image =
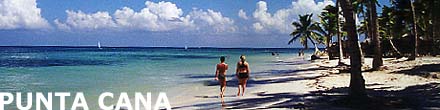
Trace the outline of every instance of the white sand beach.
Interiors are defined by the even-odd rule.
[[[254,77],[251,78],[248,84],[252,86],[247,89],[245,96],[236,97],[237,88],[235,85],[226,87],[226,93],[223,104],[219,96],[219,86],[208,86],[202,83],[196,83],[181,89],[179,95],[175,96],[170,99],[173,109],[268,109],[272,108],[285,109],[299,109],[303,108],[310,109],[339,109],[343,108],[350,109],[350,107],[342,107],[332,103],[342,95],[346,95],[348,91],[347,89],[350,81],[350,74],[343,71],[339,72],[344,67],[337,67],[338,60],[327,60],[322,59],[303,64],[292,65],[300,69],[290,71],[286,70],[274,75],[269,75]],[[404,61],[406,58],[398,59],[390,58],[384,59],[384,66],[382,71],[364,72],[363,73],[368,94],[372,97],[376,97],[385,103],[381,108],[413,108],[413,106],[406,106],[399,103],[413,103],[404,101],[392,103],[397,98],[405,98],[406,95],[425,97],[436,97],[430,101],[434,104],[438,104],[440,94],[436,94],[440,87],[439,71],[440,57],[422,57],[415,61]],[[426,90],[426,94],[420,96],[420,93],[407,92],[411,86],[418,86],[425,87],[425,85],[432,85],[424,89],[436,89],[432,95],[429,90]],[[368,68],[371,64],[372,58],[365,58],[364,68]],[[440,109],[430,105],[420,105],[429,109]],[[228,83],[236,81],[233,77],[228,77]],[[289,61],[276,62],[287,66]],[[349,60],[345,58],[344,63],[349,64]],[[386,94],[396,94],[391,96],[386,96]],[[301,59],[291,59],[294,60],[303,60]],[[386,103],[391,102],[389,106]]]

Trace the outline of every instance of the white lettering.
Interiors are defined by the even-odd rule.
[[[53,95],[60,97],[60,110],[65,110],[65,98],[66,96],[70,96],[70,93],[64,92],[59,92],[61,93],[56,93]]]
[[[36,94],[36,110],[41,110],[41,103],[43,103],[47,110],[52,110],[52,93],[50,92],[48,93],[47,98],[46,100],[46,97],[42,94],[44,93],[38,92]]]
[[[160,92],[154,108],[154,110],[159,110],[160,107],[164,107],[168,110],[171,110],[171,106],[168,99],[166,95],[166,93],[162,92]]]
[[[133,109],[130,102],[129,98],[126,92],[123,92],[121,93],[116,106],[116,110],[117,108],[118,110],[122,108],[120,107],[126,107],[126,109],[131,110]]]
[[[24,108],[22,104],[21,100],[22,101],[21,97],[21,93],[17,92],[16,95],[16,102],[17,100],[16,104],[18,109],[21,110],[27,110],[31,109],[32,105],[32,94],[31,92],[27,93],[27,103],[25,107]]]
[[[147,93],[147,99],[146,101],[143,95],[144,94],[139,93],[135,93],[135,110],[141,110],[140,107],[140,103],[142,103],[143,107],[147,110],[151,110],[151,104],[152,106],[151,101],[151,93]]]
[[[4,105],[7,104],[11,104],[13,101],[13,95],[10,93],[8,93],[0,92],[0,110],[4,110]],[[5,100],[5,95],[7,98],[6,99],[8,100]]]
[[[84,93],[80,92],[76,93],[71,107],[66,107],[66,102],[69,96],[74,96],[67,92],[48,92],[47,95],[37,91],[34,95],[32,92],[28,92],[25,97],[19,92],[17,92],[15,97],[14,94],[5,92],[0,92],[0,110],[4,110],[8,108],[9,109],[8,105],[15,101],[17,109],[24,110],[29,110],[35,108],[35,110],[52,110],[53,106],[53,97],[58,98],[59,96],[59,109],[57,106],[56,109],[65,110],[65,108],[74,110],[78,109],[89,110],[88,104],[84,95]],[[157,98],[155,105],[152,108],[152,93],[149,92],[145,95],[137,91],[134,95],[134,106],[131,101],[132,101],[126,92],[122,92],[119,96],[116,105],[105,105],[105,102],[110,102],[114,102],[114,94],[109,92],[105,92],[99,95],[98,104],[100,109],[105,110],[121,109],[136,110],[155,110],[164,109],[171,110],[171,106],[167,96],[165,92],[160,92]],[[110,101],[106,101],[106,98],[111,100]],[[58,102],[58,100],[54,101]]]
[[[100,109],[106,110],[110,110],[113,109],[112,106],[106,106],[104,103],[104,101],[105,97],[109,97],[113,98],[114,97],[113,93],[107,92],[103,93],[99,96],[99,97],[98,101]]]
[[[82,92],[78,92],[80,93],[77,93],[71,108],[72,110],[76,110],[76,108],[81,107],[85,110],[88,110],[89,109],[85,98],[83,93]]]

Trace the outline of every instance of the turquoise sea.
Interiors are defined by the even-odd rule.
[[[115,94],[115,99],[105,103],[116,103],[119,92],[127,92],[131,94],[135,92],[150,92],[154,93],[163,92],[167,92],[176,87],[191,83],[198,82],[204,78],[215,75],[215,66],[219,61],[219,56],[227,56],[226,63],[231,64],[230,69],[235,69],[235,65],[241,54],[246,55],[248,61],[251,65],[252,72],[261,72],[267,70],[267,68],[280,69],[284,67],[269,65],[270,62],[281,61],[288,58],[297,57],[297,53],[299,49],[291,48],[191,48],[145,47],[104,47],[100,49],[96,47],[0,47],[0,92],[22,92],[23,94],[27,92],[68,92],[72,93],[79,92],[84,92],[90,108],[98,108],[97,104],[98,96],[104,92],[111,92]],[[66,107],[70,107],[74,97],[66,98]],[[57,110],[58,100],[54,97],[54,110]],[[15,108],[15,103],[5,107],[11,109]],[[272,56],[272,52],[276,52],[280,56]],[[199,78],[190,76],[207,76]],[[26,99],[22,99],[24,103]],[[231,71],[227,74],[232,74]]]

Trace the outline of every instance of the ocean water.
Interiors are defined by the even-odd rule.
[[[127,92],[132,95],[135,92],[151,92],[153,93],[170,91],[173,88],[187,84],[197,82],[205,78],[211,78],[215,73],[215,66],[219,61],[219,56],[227,56],[226,62],[230,64],[230,72],[227,74],[233,74],[232,72],[241,54],[247,55],[247,60],[251,65],[252,72],[260,72],[267,71],[269,67],[274,70],[281,70],[286,68],[279,66],[272,66],[270,62],[277,62],[296,57],[299,49],[276,49],[264,48],[260,49],[250,48],[236,48],[232,49],[222,48],[190,48],[188,49],[180,48],[117,48],[105,47],[101,49],[94,47],[0,47],[0,92],[20,92],[24,93],[29,92],[68,92],[73,93],[78,92],[82,92],[86,95],[87,102],[90,108],[98,108],[97,104],[98,96],[104,92],[111,92],[115,94],[114,100],[106,102],[106,104],[116,103],[119,92]],[[66,100],[66,107],[70,107],[74,97],[68,97]],[[57,109],[57,98],[54,98],[54,109]],[[13,109],[16,105],[12,104],[5,107]],[[280,56],[272,56],[271,52],[277,52]],[[21,100],[25,102],[25,98]],[[311,50],[306,51],[311,53]]]

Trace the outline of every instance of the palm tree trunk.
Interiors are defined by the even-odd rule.
[[[415,10],[413,2],[409,1],[411,5],[411,9],[413,17],[413,28],[412,30],[414,34],[414,48],[412,52],[410,58],[409,56],[408,60],[415,60],[417,55],[418,41],[417,25],[417,21],[415,13]]]
[[[318,50],[317,44],[314,44],[315,48],[315,54],[316,56],[319,52],[319,48]]]
[[[317,46],[317,42],[316,44],[310,37],[307,37],[311,42],[314,46],[315,50],[314,53],[314,55],[318,55],[316,54],[320,51],[319,50]]]
[[[433,37],[434,41],[433,39],[434,50],[434,54],[440,54],[439,46],[440,44],[436,44],[437,40],[440,40],[440,23],[438,19],[440,19],[440,12],[439,14],[437,10],[440,10],[439,4],[440,6],[440,1],[438,0],[434,0],[432,6],[432,11],[431,11],[433,23],[432,30]]]
[[[433,19],[432,15],[433,15],[432,13],[434,5],[432,4],[434,4],[434,0],[426,0],[425,2],[421,1],[423,2],[421,3],[426,3],[427,7],[426,5],[427,8],[426,8],[429,13],[428,12],[426,18],[423,19],[425,20],[423,20],[426,27],[426,29],[425,36],[426,36],[428,41],[431,41],[428,46],[430,46],[430,49],[427,50],[429,54],[430,55],[435,56],[434,51],[435,51],[435,47],[434,44],[435,44],[433,35],[432,30],[433,32],[432,28],[433,30],[433,24],[429,22],[434,21],[431,19]]]
[[[332,41],[331,42],[332,38],[331,36],[333,35],[329,34],[325,36],[327,36],[326,39],[327,37],[326,41],[327,43],[326,47],[326,51],[328,55],[328,60],[329,60],[333,57],[331,53],[330,52],[331,43]]]
[[[362,66],[361,61],[361,51],[359,45],[358,37],[356,29],[356,23],[355,25],[356,18],[353,11],[352,1],[350,0],[341,0],[340,2],[342,7],[343,15],[344,16],[346,21],[345,26],[345,28],[347,31],[350,51],[350,73],[351,71],[350,87],[349,85],[350,90],[349,94],[351,98],[362,99],[367,98],[367,95],[365,89],[365,81],[362,75],[361,66]]]
[[[367,8],[370,8],[370,20],[371,26],[370,28],[372,36],[372,43],[374,47],[374,51],[373,66],[373,70],[379,70],[381,66],[383,66],[382,54],[381,47],[380,39],[378,31],[377,19],[376,4],[376,0],[370,0],[369,7]]]
[[[399,58],[403,55],[402,54],[395,46],[392,40],[394,38],[393,29],[388,29],[388,33],[390,33],[390,35],[388,39],[390,44],[392,47],[393,50],[395,50],[393,51],[397,53],[397,56],[395,57]]]
[[[343,61],[343,51],[342,38],[340,34],[340,26],[339,11],[340,13],[339,8],[339,4],[340,6],[339,1],[340,0],[336,0],[336,4],[337,12],[336,17],[337,15],[337,22],[336,20],[337,24],[337,34],[338,42],[339,54],[338,65],[342,65],[343,64],[342,59]]]
[[[392,39],[389,39],[389,42],[393,49],[397,54],[397,57],[400,57],[401,56],[401,52],[399,51],[398,50],[395,46],[393,42],[392,43]],[[391,38],[392,38],[392,37],[391,36]]]
[[[365,23],[366,29],[366,34],[365,32],[366,36],[366,39],[371,39],[371,35],[372,37],[370,26],[371,28],[371,19],[370,21],[371,9],[369,8],[370,6],[368,2],[367,4],[366,4],[368,8],[367,7],[366,15],[364,15],[365,20],[366,19]]]

